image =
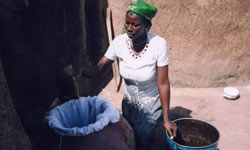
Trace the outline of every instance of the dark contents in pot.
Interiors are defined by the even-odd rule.
[[[173,139],[174,141],[175,142],[181,145],[188,146],[197,147],[201,147],[206,146],[212,144],[218,140],[219,138],[219,134],[217,130],[212,126],[210,124],[197,120],[188,119],[184,120],[178,120],[176,121],[177,127],[177,134],[175,138]]]

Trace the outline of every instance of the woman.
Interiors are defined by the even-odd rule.
[[[164,122],[164,126],[172,138],[176,132],[176,125],[168,119],[170,96],[170,86],[168,76],[168,65],[169,61],[168,56],[168,50],[166,46],[166,41],[161,37],[148,32],[151,26],[151,19],[155,16],[157,9],[153,6],[141,0],[138,1],[130,4],[125,18],[125,26],[126,33],[115,38],[111,43],[107,51],[103,57],[98,63],[101,68],[112,60],[119,59],[120,74],[124,79],[126,84],[125,87],[125,93],[122,104],[122,109],[123,115],[130,123],[134,131],[136,139],[136,145],[141,146],[139,149],[146,149],[154,130],[156,123],[163,118]]]

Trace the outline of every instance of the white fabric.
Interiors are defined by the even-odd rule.
[[[132,55],[129,50],[126,41],[130,40],[126,33],[115,38],[111,43],[105,55],[108,59],[114,60],[118,57],[119,59],[120,73],[123,78],[131,80],[140,82],[144,82],[149,80],[155,76],[156,72],[156,66],[160,67],[168,65],[169,63],[168,51],[167,44],[164,38],[155,35],[151,33],[148,33],[148,36],[149,44],[146,52],[138,58],[132,57]]]

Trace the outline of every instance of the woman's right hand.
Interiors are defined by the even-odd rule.
[[[95,78],[101,74],[104,69],[105,71],[105,69],[107,66],[107,64],[111,64],[113,61],[109,59],[104,56],[103,56],[97,64],[97,65],[88,66],[86,67],[82,67],[80,70],[80,76],[83,76],[89,78]]]
[[[100,67],[96,65],[93,66],[83,67],[80,69],[80,76],[86,77],[89,78],[94,78],[100,75],[101,71]]]
[[[168,120],[169,121],[164,121],[164,126],[168,133],[171,139],[173,139],[176,135],[177,130],[177,126],[176,123],[173,122]]]

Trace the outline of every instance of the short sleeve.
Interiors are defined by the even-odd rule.
[[[162,39],[159,41],[161,41],[158,46],[159,46],[158,49],[157,62],[157,66],[160,67],[165,66],[169,64],[169,50],[167,46],[167,44],[165,40],[166,39]]]
[[[109,46],[104,56],[111,60],[113,60],[117,59],[117,55],[118,45],[117,47],[118,43],[117,39],[114,39]]]

